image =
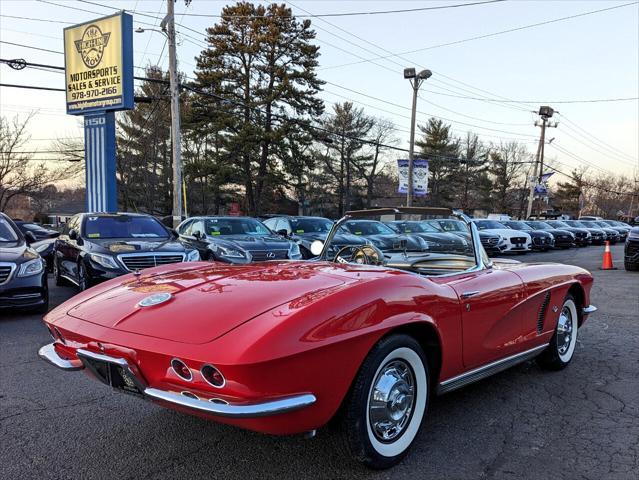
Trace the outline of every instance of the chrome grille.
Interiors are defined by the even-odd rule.
[[[128,270],[135,271],[167,264],[183,262],[184,260],[184,254],[180,253],[163,254],[157,253],[146,253],[144,254],[132,254],[120,255],[119,258]]]
[[[288,259],[288,250],[251,250],[250,252],[252,256],[253,261],[261,261],[283,259]]]
[[[481,240],[482,245],[487,246],[493,246],[497,245],[499,241],[499,237],[482,237]]]
[[[14,268],[15,268],[15,264],[11,263],[4,263],[0,264],[0,284],[2,284],[6,283],[9,279]]]
[[[525,244],[526,242],[526,237],[511,237],[510,242],[513,244]]]

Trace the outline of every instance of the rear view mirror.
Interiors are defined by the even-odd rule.
[[[276,233],[279,235],[286,237],[288,236],[288,231],[285,229],[281,229],[276,231]]]
[[[36,242],[37,240],[35,236],[32,232],[29,231],[25,233],[24,236],[28,245],[29,244]]]
[[[316,240],[311,243],[310,248],[311,253],[316,256],[319,256],[322,252],[324,245],[324,243],[320,240]]]
[[[77,232],[75,229],[71,229],[68,234],[70,239],[73,240],[77,240],[78,236]]]

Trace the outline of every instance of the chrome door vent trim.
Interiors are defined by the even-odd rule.
[[[545,320],[546,314],[550,300],[550,292],[548,291],[545,295],[541,305],[538,313],[537,324],[537,333],[538,335],[542,333]]]

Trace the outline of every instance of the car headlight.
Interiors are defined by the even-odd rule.
[[[186,260],[188,262],[193,262],[198,261],[200,260],[200,256],[198,250],[192,250],[188,252],[187,251]]]
[[[121,267],[116,263],[114,258],[110,256],[98,254],[89,254],[89,257],[92,261],[105,268],[112,269],[117,269]]]
[[[37,258],[32,260],[31,260],[22,264],[18,273],[18,277],[25,277],[34,275],[38,274],[42,272],[44,268],[43,266],[43,262],[41,258]]]
[[[289,247],[288,255],[289,259],[299,259],[302,257],[301,254],[300,249],[298,244],[296,243],[291,242],[290,246]]]
[[[48,242],[44,244],[41,244],[35,247],[35,250],[39,253],[41,253],[45,251],[49,246]]]
[[[217,255],[228,258],[246,258],[243,252],[239,250],[221,246],[217,246],[215,247]]]

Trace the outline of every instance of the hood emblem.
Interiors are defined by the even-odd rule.
[[[157,293],[146,297],[139,302],[137,306],[143,307],[147,307],[157,305],[165,302],[171,299],[172,297],[171,293],[165,292]]]
[[[273,259],[271,258],[275,258],[275,253],[273,252],[269,252],[266,254],[266,258]]]

